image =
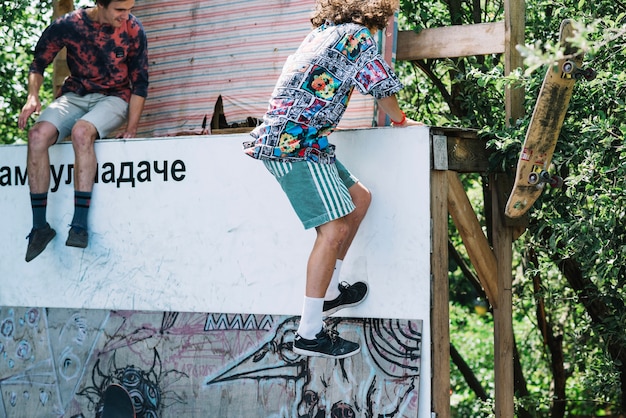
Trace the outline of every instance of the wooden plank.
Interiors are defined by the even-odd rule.
[[[216,129],[211,130],[211,134],[236,134],[247,133],[251,132],[254,128],[255,127],[240,127],[236,128],[232,128]]]
[[[435,135],[436,134],[440,135],[453,136],[466,139],[478,139],[478,130],[469,128],[449,127],[431,127],[431,134]]]
[[[498,292],[497,281],[497,264],[495,256],[484,234],[459,178],[456,172],[448,171],[448,210],[461,236],[471,262],[486,293],[490,303],[495,308],[498,300],[497,297]]]
[[[511,247],[513,228],[506,225],[502,218],[504,214],[504,208],[498,202],[499,188],[507,186],[494,182],[494,195],[492,201],[493,215],[494,245],[498,262],[498,277],[500,289],[498,303],[498,308],[494,307],[494,349],[496,354],[494,363],[495,379],[495,414],[496,418],[505,417],[514,417],[514,380],[513,351],[514,345],[512,325],[512,308],[511,281],[512,251]],[[505,22],[505,75],[510,74],[514,69],[523,67],[523,59],[515,47],[524,43],[525,21],[525,0],[504,0]],[[517,120],[524,116],[524,98],[525,92],[523,86],[518,86],[514,88],[507,87],[505,91],[505,110],[507,126],[514,126]],[[521,227],[517,227],[516,236],[520,233]],[[492,181],[496,179],[492,174]]]
[[[65,80],[70,74],[67,64],[67,51],[64,47],[56,56],[53,62],[53,93],[56,97],[60,92],[60,90]],[[53,0],[52,7],[53,5],[53,19],[61,16],[73,10],[74,10],[74,5],[72,0]]]
[[[495,22],[466,25],[460,25],[425,29],[418,33],[411,31],[398,31],[398,45],[395,57],[399,60],[416,60],[434,58],[444,58],[505,53],[505,22]]]
[[[431,132],[433,138],[437,135],[444,135],[447,139],[446,145],[447,151],[447,169],[453,171],[461,173],[485,173],[489,171],[489,156],[491,152],[487,148],[487,139],[478,137],[478,131],[474,129],[447,127],[432,127]]]
[[[431,134],[432,152],[432,157],[431,166],[433,170],[448,171],[448,149],[447,145],[448,141],[448,137],[444,135]]]
[[[490,153],[487,149],[487,140],[477,138],[471,139],[454,136],[447,138],[448,156],[448,164],[449,170],[461,173],[485,173],[489,171],[489,157]]]
[[[513,363],[514,345],[512,314],[512,241],[513,228],[505,225],[503,206],[499,204],[498,195],[502,187],[506,187],[506,181],[502,177],[491,174],[490,181],[492,188],[492,213],[493,241],[495,256],[497,260],[497,283],[499,291],[497,297],[497,303],[494,307],[494,353],[495,389],[495,417],[514,418],[514,367]]]
[[[448,186],[447,171],[432,171],[431,172],[431,209],[432,231],[431,265],[432,279],[432,300],[431,319],[432,379],[431,383],[432,403],[432,410],[438,418],[450,418],[450,340],[449,317],[448,240],[448,218],[447,203]]]
[[[525,4],[524,0],[505,0],[505,72],[506,76],[517,68],[523,68],[523,59],[515,46],[524,44],[525,40],[524,34],[525,30]],[[506,122],[508,126],[513,126],[517,120],[523,117],[524,113],[524,89],[522,85],[514,88],[507,87],[505,93],[505,104]]]

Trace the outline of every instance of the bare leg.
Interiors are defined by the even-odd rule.
[[[371,201],[371,194],[369,190],[359,182],[350,187],[349,191],[356,208],[353,212],[344,217],[348,225],[349,229],[348,235],[343,242],[338,254],[337,259],[343,260],[345,257],[359,228],[361,223],[365,216],[369,208]]]
[[[28,179],[31,196],[31,203],[33,214],[33,227],[28,237],[28,244],[25,261],[29,262],[40,254],[57,233],[46,223],[46,198],[50,183],[50,163],[48,150],[55,142],[58,136],[57,128],[49,122],[38,122],[28,131],[27,166]]]
[[[75,155],[75,160],[74,187],[76,191],[92,192],[97,168],[97,161],[94,147],[95,141],[98,137],[98,133],[95,127],[90,123],[79,119],[72,130],[72,142]]]
[[[323,298],[325,294],[331,278],[336,260],[345,241],[349,235],[349,227],[348,223],[344,217],[324,224],[316,228],[317,236],[307,265],[306,296],[316,298]]]
[[[322,225],[316,228],[317,236],[307,264],[307,272],[304,309],[294,346],[294,351],[301,354],[310,355],[320,355],[333,358],[344,358],[358,353],[360,349],[359,344],[336,337],[330,337],[327,333],[323,335],[318,332],[323,325],[322,310],[324,306],[324,299],[331,280],[337,259],[343,258],[346,254],[362,220],[367,212],[371,198],[369,191],[363,186],[357,183],[349,189],[350,193],[355,204],[355,210],[348,215]],[[311,341],[314,336],[315,340]]]
[[[360,183],[356,183],[349,190],[356,208],[349,214],[341,218],[320,226],[316,228],[317,234],[316,240],[307,265],[307,273],[306,296],[318,298],[323,298],[330,282],[337,259],[343,259],[347,252],[369,207],[371,196],[370,191]]]
[[[28,131],[27,169],[30,192],[34,194],[47,193],[50,183],[50,163],[48,150],[56,141],[58,134],[55,126],[48,122],[38,122]]]
[[[85,121],[79,120],[74,126],[72,130],[72,140],[75,156],[75,167],[74,178],[75,200],[74,214],[66,242],[66,246],[81,248],[86,248],[88,245],[87,218],[91,199],[91,194],[95,180],[97,164],[94,145],[98,135],[96,128],[90,123]]]

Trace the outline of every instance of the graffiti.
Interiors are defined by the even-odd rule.
[[[0,418],[45,417],[81,418],[100,418],[104,392],[110,384],[120,384],[130,393],[138,418],[185,417],[248,417],[271,418],[417,417],[421,351],[422,320],[329,318],[326,325],[362,345],[362,354],[341,360],[302,356],[293,352],[292,343],[300,317],[271,315],[97,310],[8,308],[0,307]]]
[[[159,383],[162,378],[161,369],[161,360],[157,351],[155,349],[153,363],[149,371],[144,371],[132,365],[119,368],[116,364],[114,353],[105,372],[100,369],[100,359],[97,360],[93,369],[91,381],[92,385],[79,392],[78,395],[87,397],[91,406],[95,404],[96,418],[100,418],[102,411],[102,403],[105,390],[112,384],[118,384],[124,387],[130,395],[137,418],[159,418],[162,405],[162,393]]]
[[[206,323],[204,329],[205,331],[226,330],[264,330],[268,331],[272,328],[274,321],[273,317],[270,315],[257,316],[259,315],[236,315],[212,314],[208,314]]]
[[[333,329],[342,328],[341,333],[354,339],[356,334],[366,343],[369,355],[352,357],[347,359],[333,360],[298,355],[292,351],[292,343],[298,324],[298,317],[290,317],[278,325],[271,335],[260,347],[221,373],[207,380],[206,385],[218,385],[233,381],[252,380],[261,384],[273,380],[292,381],[296,386],[296,392],[300,394],[291,405],[290,411],[280,416],[289,417],[296,416],[300,418],[353,417],[359,416],[370,417],[399,417],[416,406],[414,400],[417,379],[419,375],[419,365],[421,341],[421,322],[367,319],[363,320],[332,318],[327,321],[327,326]],[[367,387],[366,392],[360,392],[356,387]]]

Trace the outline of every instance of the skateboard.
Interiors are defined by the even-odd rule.
[[[563,181],[560,177],[549,172],[549,168],[555,148],[576,81],[582,79],[592,80],[595,76],[595,70],[582,68],[583,54],[578,52],[567,40],[575,34],[571,19],[562,20],[560,28],[559,41],[565,52],[565,57],[552,65],[548,68],[541,87],[521,151],[518,161],[514,185],[505,209],[505,215],[510,218],[518,218],[525,214],[540,196],[546,184],[556,187],[562,187]]]
[[[135,412],[131,396],[125,388],[118,384],[111,384],[105,389],[103,400],[103,406],[101,418],[136,418]]]

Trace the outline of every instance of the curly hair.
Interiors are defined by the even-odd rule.
[[[399,0],[316,0],[315,9],[311,18],[311,22],[314,27],[319,27],[328,22],[335,24],[350,23],[357,23],[372,29],[382,30],[387,26],[388,20],[395,12],[399,7]]]

